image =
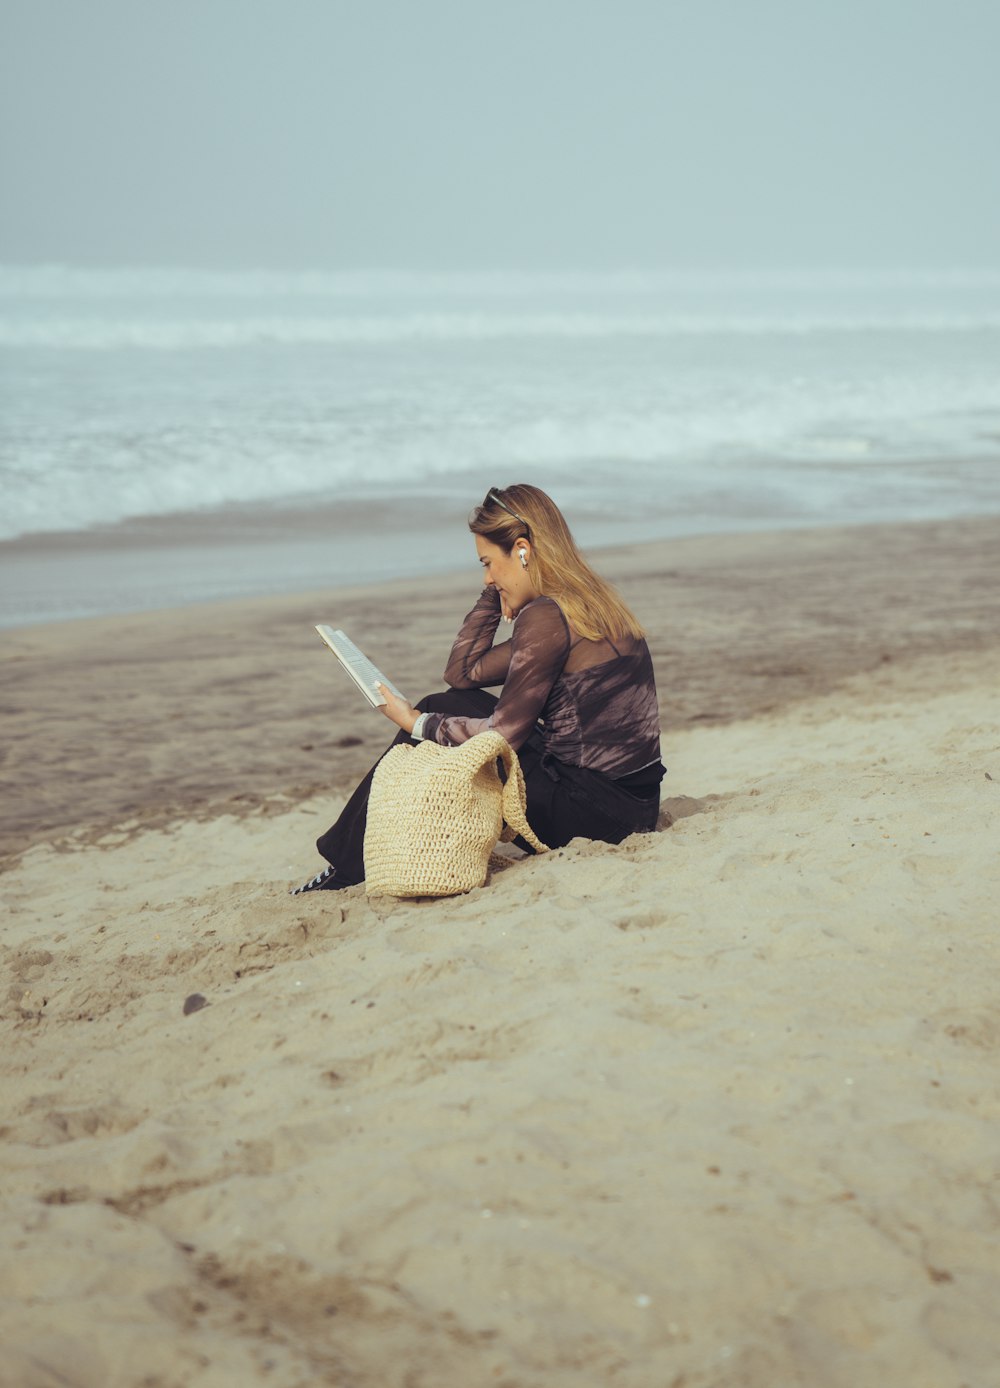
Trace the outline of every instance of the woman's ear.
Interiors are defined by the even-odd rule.
[[[530,559],[530,552],[531,548],[530,543],[526,538],[519,538],[514,545],[514,551],[522,567],[526,569]]]

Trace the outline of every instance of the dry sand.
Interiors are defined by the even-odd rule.
[[[334,618],[361,636],[405,688],[430,689],[467,597],[465,580],[37,629],[5,637],[8,717],[4,958],[0,1383],[18,1388],[267,1384],[391,1388],[608,1384],[632,1388],[994,1388],[1000,1383],[1000,975],[997,971],[1000,635],[996,521],[692,542],[617,552],[603,558],[650,628],[664,709],[664,831],[613,847],[585,844],[504,868],[485,888],[446,903],[367,900],[362,890],[289,899],[285,888],[315,866],[310,843],[390,730],[344,692],[308,621]]]

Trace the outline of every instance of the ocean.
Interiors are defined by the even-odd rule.
[[[555,496],[585,545],[751,529],[1000,514],[1000,271],[473,274],[200,272],[181,270],[88,270],[52,267],[0,267],[0,622],[4,625],[414,574],[466,562],[463,517],[491,486],[533,480]]]

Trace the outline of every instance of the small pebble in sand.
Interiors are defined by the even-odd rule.
[[[202,995],[198,993],[193,993],[186,998],[183,1005],[183,1011],[184,1015],[189,1015],[200,1010],[208,1005],[207,999]]]

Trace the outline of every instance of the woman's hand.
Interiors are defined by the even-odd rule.
[[[483,589],[482,594],[488,594],[495,599],[501,615],[504,620],[508,622],[512,621],[515,614],[510,608],[506,598],[491,580]]]
[[[410,733],[419,716],[419,711],[403,699],[395,694],[383,684],[378,683],[375,687],[386,701],[384,705],[379,706],[379,711],[396,724],[406,733]]]

